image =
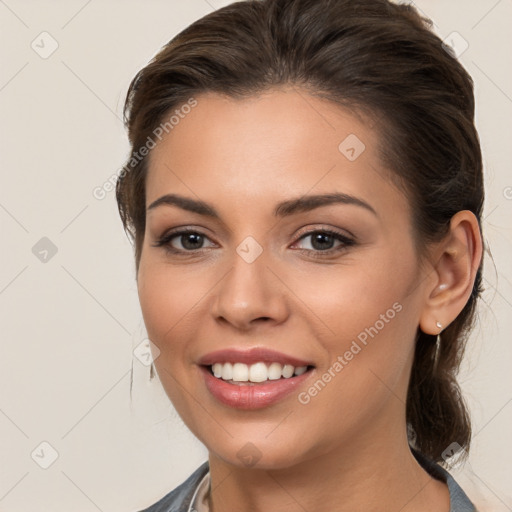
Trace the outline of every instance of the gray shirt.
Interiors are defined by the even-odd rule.
[[[206,461],[183,483],[156,503],[148,508],[139,512],[208,512],[207,499],[210,484],[209,471],[209,465]],[[449,473],[442,467],[417,453],[413,452],[417,460],[426,470],[433,477],[443,481],[447,484],[450,495],[450,512],[477,512],[476,509],[464,492]]]

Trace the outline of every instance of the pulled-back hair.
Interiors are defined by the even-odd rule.
[[[135,264],[138,271],[145,231],[145,186],[148,158],[132,158],[155,135],[155,130],[176,108],[202,93],[213,92],[236,98],[244,98],[281,86],[296,87],[371,118],[381,138],[380,154],[383,162],[392,172],[393,181],[402,187],[410,202],[416,243],[421,256],[429,242],[438,241],[447,233],[451,217],[460,210],[471,210],[480,222],[484,199],[481,150],[474,122],[473,80],[454,56],[431,30],[429,21],[421,17],[413,7],[379,0],[248,0],[231,4],[198,20],[172,39],[132,81],[127,94],[124,112],[132,153],[117,182],[116,195],[123,226],[135,244]],[[480,263],[470,298],[461,313],[442,333],[436,365],[436,337],[419,331],[407,396],[406,414],[411,446],[433,460],[442,462],[442,452],[454,442],[468,450],[471,437],[470,421],[456,377],[469,333],[473,325],[477,299],[481,291],[482,267]]]

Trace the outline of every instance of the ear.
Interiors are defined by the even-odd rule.
[[[421,313],[419,328],[426,334],[437,335],[457,317],[468,301],[472,291],[477,271],[481,262],[483,247],[481,233],[476,216],[467,209],[456,213],[451,219],[449,232],[436,247],[432,255],[432,268],[429,269],[430,275],[426,282],[424,307]]]

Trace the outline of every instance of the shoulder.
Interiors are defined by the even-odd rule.
[[[413,449],[413,454],[419,462],[431,476],[445,482],[448,487],[450,495],[450,512],[478,512],[476,508],[462,489],[448,471],[447,471],[441,466],[427,458]]]
[[[139,512],[187,512],[195,491],[199,483],[209,470],[209,466],[208,462],[204,462],[201,466],[194,471],[185,481],[165,496],[156,503],[145,509]]]

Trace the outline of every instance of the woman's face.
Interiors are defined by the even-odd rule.
[[[420,266],[414,246],[409,201],[393,184],[377,153],[378,135],[367,124],[336,105],[290,88],[243,100],[230,99],[211,93],[197,96],[195,107],[183,110],[179,120],[151,152],[146,187],[147,224],[138,277],[139,296],[149,339],[160,349],[155,364],[164,389],[187,425],[214,455],[231,464],[273,468],[286,467],[338,449],[348,453],[378,444],[389,435],[404,435],[406,391],[416,333],[424,302],[427,273]]]

